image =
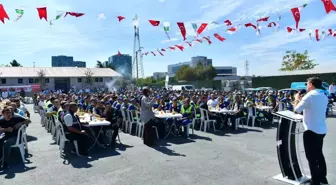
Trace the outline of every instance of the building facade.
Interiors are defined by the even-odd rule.
[[[237,76],[237,69],[236,67],[228,66],[217,66],[215,67],[214,67],[216,71],[217,75],[214,80],[228,80],[231,79],[229,80],[237,79],[237,81],[240,77]]]
[[[1,76],[0,79],[0,86],[20,86],[25,85],[42,84],[38,81],[42,78],[38,75],[43,71],[44,77],[44,85],[43,89],[57,90],[61,89],[62,90],[69,91],[71,87],[75,89],[90,88],[90,89],[97,88],[101,88],[105,87],[105,84],[115,78],[121,77],[121,75],[111,69],[107,68],[88,68],[66,67],[51,67],[47,68],[39,67],[22,67],[18,68],[10,67],[0,67]]]
[[[81,67],[85,68],[86,66],[86,62],[80,61],[74,61],[73,57],[71,56],[65,56],[62,55],[58,56],[52,56],[51,63],[52,63],[52,67]]]
[[[117,72],[125,77],[131,78],[132,76],[132,56],[125,54],[121,54],[123,55],[114,55],[108,58],[108,63],[115,67],[115,69]]]
[[[153,79],[157,80],[160,79],[165,79],[167,74],[169,73],[166,72],[154,72],[153,75]]]
[[[168,74],[170,77],[174,77],[176,73],[182,66],[186,65],[191,67],[195,67],[200,63],[204,66],[212,66],[212,59],[208,59],[207,57],[203,56],[196,56],[191,58],[191,61],[178,63],[176,64],[168,65]]]
[[[192,57],[191,60],[190,65],[191,67],[195,67],[199,64],[197,63],[200,63],[204,66],[212,66],[212,59],[208,59],[207,57],[203,56],[195,56],[197,57]]]

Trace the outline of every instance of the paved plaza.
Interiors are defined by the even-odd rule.
[[[166,140],[159,141],[159,146],[152,148],[145,146],[140,138],[126,134],[120,133],[121,140],[124,146],[118,146],[116,150],[108,149],[97,149],[91,157],[72,157],[66,161],[60,157],[58,147],[53,142],[50,135],[40,124],[40,118],[38,114],[32,114],[32,122],[27,131],[29,138],[29,163],[24,165],[19,163],[13,164],[12,169],[0,174],[0,185],[70,185],[74,184],[87,185],[170,185],[174,184],[183,185],[258,185],[266,184],[277,185],[284,184],[271,178],[280,173],[276,152],[275,128],[258,128],[260,127],[242,129],[235,133],[207,133],[196,131],[194,136],[187,140],[179,137],[171,137]],[[328,167],[328,177],[331,184],[336,183],[336,158],[335,154],[336,128],[336,118],[327,118],[329,133],[325,138],[324,151]],[[12,155],[17,155],[16,159],[21,160],[16,151]],[[32,105],[27,105],[32,113]],[[301,159],[306,163],[304,155]]]

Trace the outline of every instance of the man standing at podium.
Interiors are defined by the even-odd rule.
[[[300,114],[303,110],[303,125],[305,129],[303,136],[304,146],[306,155],[309,165],[312,178],[311,179],[311,185],[329,184],[326,177],[327,173],[327,169],[325,160],[322,149],[323,147],[323,140],[327,132],[326,120],[326,116],[325,112],[327,108],[328,103],[328,99],[326,95],[318,89],[322,89],[322,81],[316,77],[312,77],[307,80],[307,89],[308,93],[302,97],[299,93],[296,94],[295,99],[295,112]]]

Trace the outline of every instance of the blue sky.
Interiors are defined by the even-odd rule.
[[[186,24],[189,41],[193,38],[194,33],[191,26],[192,22],[198,23],[215,21],[221,24],[227,19],[232,20],[234,24],[253,22],[261,17],[270,16],[270,20],[276,20],[278,15],[282,14],[281,29],[277,32],[269,28],[261,29],[261,36],[256,36],[255,32],[250,28],[243,27],[236,33],[232,35],[225,34],[227,26],[221,26],[204,32],[203,36],[211,35],[213,43],[210,47],[207,43],[196,44],[192,47],[187,47],[185,51],[164,52],[165,56],[152,56],[151,54],[144,58],[145,75],[150,76],[154,72],[162,72],[167,71],[167,65],[190,60],[192,56],[206,56],[213,59],[214,66],[237,66],[239,74],[244,74],[244,62],[246,58],[250,63],[250,74],[263,75],[277,74],[281,65],[282,57],[286,50],[309,51],[311,58],[315,59],[321,69],[327,69],[335,66],[336,38],[327,38],[319,42],[309,40],[308,32],[287,34],[286,26],[294,27],[295,23],[289,8],[308,3],[307,7],[302,10],[300,27],[308,29],[321,29],[336,28],[336,11],[327,15],[321,0],[199,0],[130,0],[116,1],[102,0],[98,1],[60,0],[1,0],[11,20],[4,24],[0,23],[0,49],[1,63],[6,64],[15,59],[25,66],[32,66],[34,61],[37,66],[51,66],[51,55],[67,55],[74,56],[75,60],[87,61],[87,67],[94,67],[97,60],[106,61],[108,57],[115,54],[119,51],[126,54],[132,54],[133,46],[133,37],[132,18],[138,13],[140,24],[141,45],[149,51],[168,47],[182,42],[182,37],[175,22],[182,21]],[[39,20],[36,7],[48,6],[48,20],[55,17],[58,11],[69,11],[86,13],[86,15],[79,18],[69,17],[59,20],[51,27],[43,20]],[[149,19],[171,22],[171,30],[170,34],[173,41],[168,43],[162,27],[154,27],[149,24]],[[17,22],[13,22],[16,16],[15,8],[24,8],[26,14]],[[214,33],[218,33],[228,40],[221,42],[212,37]],[[116,17],[121,15],[127,18],[119,24]],[[98,20],[98,15],[104,13],[106,20]]]

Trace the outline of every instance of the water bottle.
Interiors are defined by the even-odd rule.
[[[90,121],[93,121],[93,115],[90,116]]]

